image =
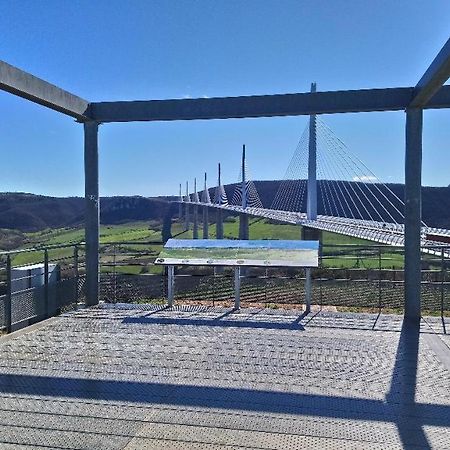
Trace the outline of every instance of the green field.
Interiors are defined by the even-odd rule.
[[[148,263],[154,259],[162,249],[161,238],[161,224],[142,221],[115,225],[102,225],[100,229],[100,241],[102,248],[102,260],[112,264],[115,257],[117,271],[130,273],[153,272],[159,273],[161,267],[152,267]],[[322,265],[326,267],[351,268],[355,267],[366,268],[379,268],[380,260],[377,248],[369,249],[374,246],[373,242],[332,233],[324,231],[322,235],[323,251]],[[84,241],[84,229],[63,228],[30,233],[22,233],[23,243],[17,248],[32,248],[63,244],[74,244]],[[298,239],[301,235],[301,228],[295,225],[274,223],[261,219],[251,219],[250,224],[250,239]],[[381,268],[403,268],[403,256],[396,250],[384,249],[381,256]],[[29,264],[43,261],[43,251],[16,254],[13,259],[13,265]],[[238,218],[228,217],[224,223],[224,237],[230,239],[237,239],[239,232],[239,222]],[[184,231],[184,225],[175,221],[172,225],[172,236],[179,238],[192,238],[192,230]],[[49,251],[50,260],[58,259],[71,258],[73,254],[73,248],[62,248]],[[209,228],[209,237],[213,240],[216,236],[216,224],[211,224]],[[343,245],[355,245],[365,247],[351,250],[341,247]],[[201,223],[199,229],[199,237],[203,237]],[[107,267],[102,267],[102,272],[110,269]],[[151,241],[156,244],[140,244]],[[120,243],[125,241],[126,245]]]

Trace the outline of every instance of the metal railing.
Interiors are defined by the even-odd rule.
[[[76,307],[78,303],[84,302],[84,244],[64,244],[41,247],[37,247],[5,252],[0,252],[0,328],[7,332],[36,322],[55,315],[68,309]]]
[[[55,315],[84,303],[85,257],[83,243],[24,249],[0,253],[0,328],[7,332]],[[320,266],[312,271],[312,304],[320,308],[342,311],[374,312],[378,311],[400,313],[404,310],[404,295],[403,248],[377,245],[323,245]],[[100,254],[100,301],[167,305],[167,268],[153,264],[163,244],[152,242],[119,242],[101,245]],[[289,268],[246,268],[241,275],[241,307],[290,308],[303,308],[305,301],[305,270]],[[174,297],[176,303],[185,304],[234,306],[234,274],[230,268],[197,267],[177,267],[175,274],[176,279]],[[445,258],[450,246],[434,247],[434,254],[422,253],[422,315],[450,315],[450,260]],[[31,264],[39,268],[20,276],[20,272]]]
[[[325,308],[340,310],[402,312],[404,308],[404,293],[403,248],[383,245],[323,245],[320,267],[312,270],[313,286],[313,304]],[[115,243],[102,251],[101,299],[110,302],[121,302],[167,304],[167,274],[165,268],[152,264],[156,254],[154,250],[147,252],[146,247],[157,243]],[[305,304],[305,269],[246,268],[241,279],[241,306],[300,308]],[[207,267],[177,267],[175,277],[175,302],[189,304],[234,306],[234,276],[231,269]],[[450,261],[445,256],[450,246],[440,246],[435,248],[437,255],[424,253],[422,264],[422,309],[424,314],[444,315],[450,311]]]

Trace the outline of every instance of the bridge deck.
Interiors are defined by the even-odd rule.
[[[432,318],[422,321],[421,330],[404,327],[399,316],[327,313],[322,312],[302,318],[289,311],[248,309],[237,313],[217,308],[176,308],[172,311],[141,307],[107,307],[103,306],[70,313],[0,339],[0,440],[2,449],[36,448],[93,449],[256,449],[343,448],[347,449],[442,448],[450,447],[450,336],[444,334],[443,326],[450,330],[450,324]]]

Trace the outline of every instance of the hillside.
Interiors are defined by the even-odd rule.
[[[84,199],[79,197],[60,198],[21,193],[1,193],[0,198],[0,229],[6,229],[27,232],[39,231],[48,228],[75,227],[82,225],[84,216]],[[149,220],[162,220],[167,213],[168,203],[165,201],[171,197],[148,198],[136,196],[128,197],[109,197],[101,198],[101,223],[106,224],[117,224],[130,221]],[[430,226],[450,228],[450,187],[423,187],[422,191],[423,199],[423,220]],[[255,184],[264,207],[270,207],[280,185],[280,181],[256,181]],[[352,182],[343,182],[342,191],[347,193],[358,191],[358,183]],[[398,184],[389,184],[389,188],[401,199],[404,195],[404,185]],[[319,181],[319,192],[332,189],[328,181]],[[224,186],[230,201],[232,198],[236,184]],[[318,209],[319,214],[325,213],[325,202],[319,201]],[[396,212],[392,208],[386,200],[383,206],[395,216]],[[303,202],[294,206],[305,208],[306,195],[304,195]],[[374,213],[369,206],[368,211],[363,213],[367,216]],[[348,195],[347,204],[352,204],[351,194]],[[211,188],[210,193],[213,199],[214,193]],[[336,209],[342,209],[337,204]]]

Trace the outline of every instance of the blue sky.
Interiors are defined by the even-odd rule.
[[[414,85],[448,38],[450,29],[450,2],[446,0],[345,0],[147,1],[0,0],[0,58],[91,101],[239,95],[308,91],[311,81],[316,81],[320,90],[349,89]],[[159,123],[106,124],[100,127],[101,195],[155,195],[176,193],[180,182],[202,176],[206,170],[213,185],[217,162],[222,161],[224,182],[234,182],[238,178],[240,151],[243,142],[247,145],[249,166],[254,179],[276,179],[282,177],[307,121],[307,117]],[[82,127],[70,118],[0,91],[0,147],[2,154],[0,191],[22,191],[62,196],[83,194]],[[321,117],[347,145],[382,179],[403,182],[404,132],[404,112],[336,115]],[[450,185],[450,111],[426,111],[424,128],[424,185]]]

